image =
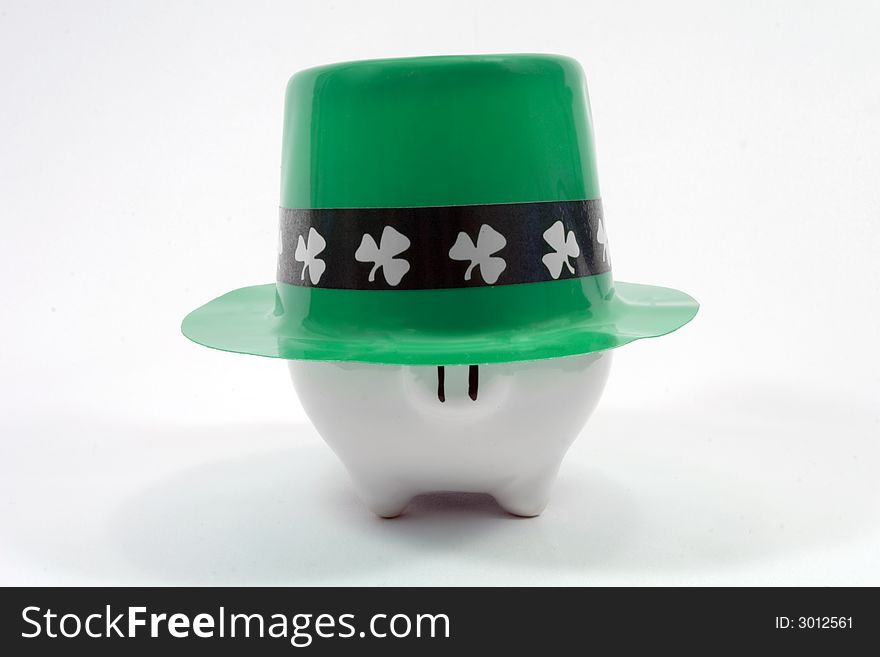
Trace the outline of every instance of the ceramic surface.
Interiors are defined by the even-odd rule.
[[[485,492],[493,495],[502,507],[515,515],[536,516],[545,508],[562,459],[595,408],[604,388],[612,359],[611,350],[580,356],[539,361],[483,365],[478,367],[476,387],[472,367],[432,367],[298,361],[287,361],[294,385],[305,410],[322,436],[344,463],[361,498],[370,509],[384,518],[399,515],[414,495],[435,491]]]

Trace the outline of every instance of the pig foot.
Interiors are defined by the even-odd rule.
[[[414,495],[412,492],[387,483],[383,481],[366,481],[359,479],[354,482],[356,492],[364,504],[376,515],[383,518],[393,518],[399,516],[405,509]]]
[[[524,478],[519,478],[507,485],[491,492],[497,503],[507,512],[522,517],[534,517],[540,515],[547,505],[556,476],[556,468],[551,471]]]

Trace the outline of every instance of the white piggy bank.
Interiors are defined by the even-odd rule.
[[[317,429],[345,465],[362,500],[377,515],[388,518],[399,515],[416,494],[435,491],[481,492],[491,494],[506,511],[519,516],[536,516],[544,510],[563,457],[597,405],[606,382],[612,358],[611,350],[578,356],[544,360],[474,366],[438,367],[304,361],[287,361],[294,385],[304,408]]]

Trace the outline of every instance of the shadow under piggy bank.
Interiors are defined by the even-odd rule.
[[[411,568],[444,554],[483,567],[485,559],[497,563],[509,560],[518,568],[531,561],[558,565],[558,535],[549,540],[546,524],[542,519],[524,519],[506,513],[488,494],[436,493],[417,496],[398,519],[383,520],[370,513],[352,491],[346,475],[323,444],[254,454],[234,461],[213,462],[158,480],[122,502],[111,518],[111,533],[118,549],[134,568],[163,582],[226,584],[337,584],[351,581],[379,583],[401,568]],[[619,486],[599,475],[587,473],[571,495],[580,497],[577,522],[550,513],[568,526],[565,539],[601,560],[608,558],[626,537],[632,506]]]
[[[752,400],[747,414],[732,400],[727,415],[721,402],[705,415],[664,410],[598,413],[566,458],[549,506],[541,518],[522,519],[506,514],[486,495],[434,494],[416,497],[401,517],[390,521],[376,518],[357,500],[344,471],[314,433],[314,443],[258,453],[231,461],[212,462],[159,480],[123,502],[112,517],[111,528],[119,549],[135,567],[164,581],[227,584],[327,584],[610,583],[616,575],[671,575],[674,581],[695,581],[743,563],[777,558],[840,543],[879,526],[871,464],[877,448],[859,432],[838,432],[833,442],[826,440],[841,418],[866,411],[858,408],[836,409],[828,404],[811,419],[812,432],[792,434],[788,421],[798,409],[822,407],[801,399],[772,399],[761,393],[764,402]],[[314,432],[308,425],[295,425],[298,432]],[[852,426],[871,427],[872,422],[858,422]]]

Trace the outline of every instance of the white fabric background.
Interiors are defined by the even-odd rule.
[[[1,3],[0,16],[0,584],[880,584],[880,347],[880,48],[877,3],[737,2],[448,2],[154,2]],[[187,311],[228,289],[274,279],[283,91],[288,76],[303,67],[347,59],[424,54],[514,51],[559,52],[581,60],[590,84],[604,204],[617,278],[683,288],[704,304],[695,322],[673,335],[619,350],[606,396],[564,464],[550,508],[536,521],[505,517],[489,499],[448,497],[422,499],[397,522],[374,519],[354,497],[341,466],[304,418],[282,363],[200,349],[179,335],[179,322]]]

